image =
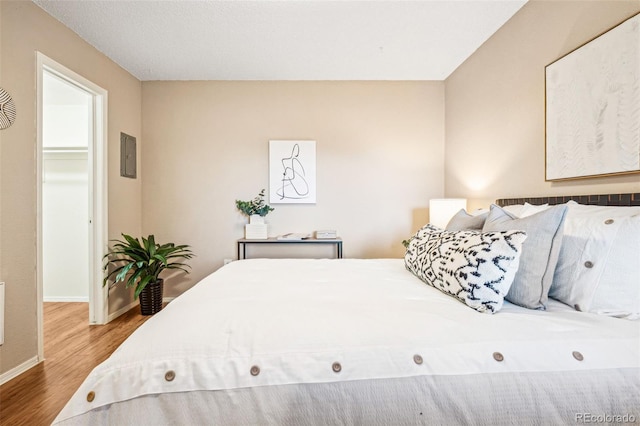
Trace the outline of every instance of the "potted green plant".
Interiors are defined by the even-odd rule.
[[[248,201],[236,200],[236,206],[238,210],[249,217],[249,224],[245,225],[245,239],[268,239],[268,227],[263,218],[270,212],[275,209],[266,204],[264,199],[265,195],[265,189],[262,189],[254,199]]]
[[[153,315],[162,309],[163,278],[159,278],[160,273],[166,269],[177,269],[188,273],[189,266],[180,260],[193,258],[193,254],[188,245],[176,245],[172,243],[160,244],[155,242],[154,235],[150,235],[146,238],[142,237],[141,242],[136,238],[122,233],[124,240],[116,240],[109,252],[103,258],[107,260],[103,268],[107,272],[102,285],[106,285],[109,279],[115,276],[114,283],[125,282],[127,288],[135,286],[134,299],[140,298],[141,315]]]
[[[264,224],[264,217],[269,213],[275,209],[267,205],[264,199],[265,195],[265,189],[262,189],[254,199],[248,201],[236,200],[236,207],[244,214],[248,216],[250,220],[250,224]]]

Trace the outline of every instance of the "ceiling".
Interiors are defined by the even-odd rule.
[[[507,0],[329,1],[325,0],[253,1],[207,1],[33,0],[39,6],[136,77],[142,81],[155,80],[444,80],[485,41],[525,4],[527,0]]]

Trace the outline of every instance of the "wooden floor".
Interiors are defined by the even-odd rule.
[[[141,316],[137,307],[106,325],[98,326],[89,326],[88,321],[89,315],[87,303],[44,303],[44,327],[45,361],[21,375],[0,386],[0,425],[50,425],[56,416],[93,368],[108,357],[137,327],[150,317]]]

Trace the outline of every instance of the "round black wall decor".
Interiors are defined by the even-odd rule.
[[[11,96],[7,91],[0,87],[0,131],[9,127],[15,122],[16,116],[16,108],[13,100]]]

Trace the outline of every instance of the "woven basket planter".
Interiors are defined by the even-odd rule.
[[[141,312],[142,315],[152,315],[162,310],[163,288],[163,279],[158,279],[156,282],[147,284],[139,295]]]

